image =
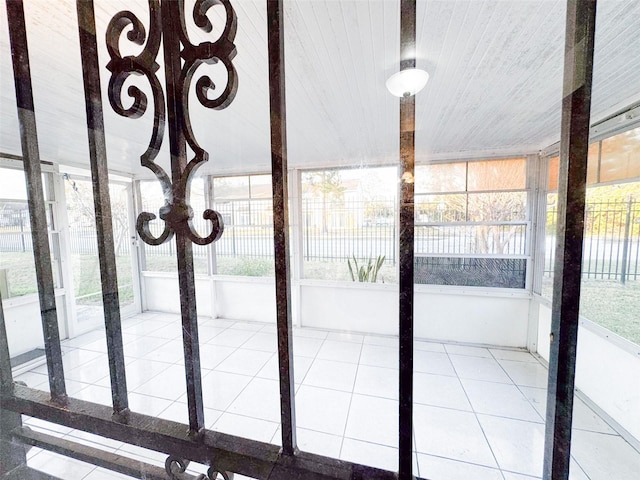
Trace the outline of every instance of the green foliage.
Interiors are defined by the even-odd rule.
[[[9,291],[9,297],[15,297],[37,292],[37,282],[36,278],[33,254],[32,252],[0,252],[0,269],[6,269]]]
[[[591,279],[583,279],[581,284],[580,301],[580,315],[604,327],[640,346],[640,317],[637,313],[640,309],[640,280],[629,280],[624,286],[617,280]],[[552,294],[552,278],[547,277],[543,278],[542,295],[551,300]]]
[[[267,258],[245,257],[240,256],[236,257],[218,255],[216,260],[217,266],[217,274],[224,275],[262,277],[274,277],[274,263],[273,259]],[[176,256],[168,255],[159,255],[155,256],[147,255],[146,260],[146,271],[155,272],[177,272]],[[207,274],[208,269],[207,262],[207,258],[203,256],[194,256],[194,266],[196,274]]]
[[[369,282],[373,283],[377,282],[378,274],[385,260],[385,255],[379,255],[374,262],[371,256],[369,257],[366,265],[358,265],[357,259],[353,255],[353,266],[350,259],[347,260],[348,266],[352,281],[356,281],[363,282]]]
[[[304,172],[303,177],[303,191],[323,200],[337,200],[341,199],[346,188],[342,183],[341,171],[337,170],[325,170],[323,171]]]
[[[32,252],[0,252],[0,268],[8,270],[9,296],[14,297],[37,293],[37,282],[33,254]],[[75,289],[74,294],[78,299],[78,303],[87,304],[100,303],[102,293],[98,257],[93,255],[71,255],[71,262]],[[116,262],[119,290],[121,302],[131,300],[133,296],[131,265],[131,258],[127,256],[116,256]],[[54,277],[58,276],[54,269]]]
[[[274,260],[272,259],[245,257],[225,257],[219,256],[217,259],[218,274],[227,275],[259,277],[263,277],[274,276]]]
[[[394,212],[394,205],[392,201],[372,200],[374,201],[367,201],[364,205],[364,217],[367,219],[375,219],[380,218],[385,219],[389,219],[393,222]]]
[[[631,237],[640,235],[640,208],[640,182],[606,185],[587,188],[586,194],[585,235],[590,236],[602,236],[606,235],[615,236],[624,234],[628,215],[630,220],[629,233]],[[556,228],[557,201],[557,193],[549,193],[547,199],[547,210],[546,227],[548,233],[554,233]]]

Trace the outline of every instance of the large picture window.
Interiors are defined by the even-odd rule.
[[[635,313],[640,309],[640,127],[590,144],[589,148],[582,267],[580,315],[635,343],[640,345],[640,324]],[[550,299],[552,294],[556,240],[557,210],[557,194],[559,170],[559,157],[548,159],[549,168],[545,246],[545,266],[542,287],[542,295]]]
[[[396,283],[397,215],[397,167],[371,167],[364,168],[306,171],[302,173],[301,184],[302,196],[303,276],[308,279],[387,283]]]
[[[521,158],[512,159],[476,161],[422,165],[416,167],[415,200],[415,251],[416,259],[415,282],[423,284],[516,288],[525,288],[528,254],[529,223],[526,160]]]

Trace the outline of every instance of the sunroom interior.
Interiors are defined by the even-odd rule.
[[[413,305],[413,475],[424,479],[542,479],[547,391],[556,243],[567,4],[563,1],[423,0],[416,7],[415,65],[430,75],[423,90],[415,94],[415,133]],[[398,369],[401,231],[400,100],[386,89],[386,80],[400,69],[400,1],[287,1],[284,8],[290,310],[293,336],[297,446],[300,450],[390,471],[398,470]],[[237,17],[236,49],[237,95],[225,109],[208,109],[197,101],[195,81],[188,99],[193,135],[210,157],[193,175],[189,198],[195,229],[204,237],[211,226],[201,215],[207,209],[218,211],[224,223],[224,234],[212,244],[192,246],[206,428],[266,443],[281,444],[274,234],[267,1],[231,1]],[[597,7],[591,104],[570,479],[634,479],[640,467],[640,40],[640,2],[600,0]],[[112,401],[83,77],[75,2],[23,0],[56,307],[68,396],[110,406]],[[157,237],[165,229],[159,213],[166,201],[160,181],[141,162],[155,127],[151,103],[138,119],[118,115],[113,103],[131,107],[130,85],[154,99],[147,76],[129,76],[119,101],[112,98],[106,34],[111,18],[128,9],[147,26],[151,10],[145,1],[94,1],[113,233],[130,410],[188,424],[176,240],[148,246],[136,231],[136,220],[143,211],[155,214],[149,229]],[[0,6],[0,292],[14,379],[39,390],[49,390],[37,276],[6,7]],[[164,466],[166,454],[24,415],[25,426],[154,465]],[[29,466],[58,478],[95,480],[131,477],[35,447],[26,454]],[[214,33],[203,32],[186,13],[187,31],[193,43],[215,40],[226,23],[223,4],[208,10]],[[223,64],[201,65],[199,70],[221,84],[228,80]],[[168,133],[155,162],[171,173]],[[139,55],[145,47],[120,37],[121,55]],[[202,465],[190,464],[187,474],[207,472]],[[156,75],[165,83],[162,55]],[[196,1],[184,1],[185,12],[192,12]]]

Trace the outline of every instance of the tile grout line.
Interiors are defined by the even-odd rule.
[[[521,387],[534,388],[540,388],[538,387],[529,387],[516,383],[514,379],[509,374],[504,367],[497,358],[495,358],[497,363],[504,372],[512,381],[518,391],[526,400],[528,405],[531,407],[542,420],[542,424],[546,426],[546,420],[544,416],[536,409],[531,399],[522,391]],[[545,394],[546,399],[546,394],[547,388],[544,388]]]
[[[213,423],[211,425],[211,429],[213,429],[223,416],[226,413],[233,414],[228,410],[238,398],[257,376],[253,375],[254,376],[245,375],[251,378],[247,383],[235,396],[229,403],[223,411],[222,415]],[[246,343],[257,334],[261,330],[252,331],[252,335],[250,335],[246,340],[236,347],[233,352],[232,352],[215,366],[211,371],[214,372],[216,367],[218,366],[228,358],[235,353]],[[211,338],[212,339],[227,331],[231,329],[234,324],[240,322],[234,322],[217,335]],[[204,403],[204,393],[203,395],[203,405]],[[224,372],[218,371],[224,373],[231,373],[229,372]],[[263,368],[264,364],[260,367]],[[236,330],[242,330],[241,328]],[[221,344],[216,346],[222,346]]]
[[[456,373],[456,377],[472,410],[471,414],[472,413],[476,422],[480,429],[487,445],[489,448],[498,470],[503,478],[504,480],[504,475],[501,468],[500,464],[497,459],[495,452],[489,441],[482,425],[479,419],[475,408],[460,378],[460,376],[455,366],[454,362],[451,361],[448,351],[446,353],[449,360],[453,368]]]
[[[346,436],[346,432],[351,412],[352,403],[355,390],[355,386],[361,361],[364,342],[364,336],[361,344],[360,342],[360,351],[358,357],[358,361],[356,365],[356,370],[353,382],[352,390],[350,396],[349,401],[349,405],[347,410],[347,414],[343,431],[341,438],[339,453],[338,457],[341,458],[342,456],[344,445],[344,441]]]
[[[317,356],[325,343],[328,337],[328,332],[322,340],[318,349],[315,353],[313,357],[304,357],[307,358],[312,358],[311,362],[303,377],[299,383],[299,386],[302,387],[306,378],[314,363],[317,358]],[[293,400],[295,404],[298,391],[295,386],[295,342],[296,340],[293,334],[294,329],[292,325],[291,333],[292,337],[292,350],[294,361],[294,398]],[[297,404],[295,409],[296,415],[296,430],[295,434],[297,439],[297,431],[299,427],[297,421],[298,413]],[[279,387],[279,374],[277,380],[278,384],[278,389]],[[279,428],[282,428],[281,422],[279,422]],[[316,338],[314,337],[302,337],[305,338]],[[278,433],[276,429],[274,436]],[[278,353],[277,348],[276,350],[276,356]],[[277,333],[276,335],[276,343],[277,341]],[[272,436],[272,444],[274,438]],[[324,431],[319,433],[325,433]]]
[[[519,393],[525,398],[533,410],[539,415],[537,411],[529,401],[529,400],[520,389],[520,387],[509,374],[504,367],[499,361],[498,359],[491,350],[487,348],[487,350],[491,356],[491,358],[495,361],[506,376],[510,379],[512,383],[516,388]],[[500,470],[501,474],[504,479],[504,473],[496,457],[496,462]],[[475,416],[486,438],[486,434],[478,418],[476,412]],[[493,449],[489,443],[487,438],[487,442],[493,454]],[[543,426],[544,424],[544,418],[543,420]],[[475,408],[474,411],[475,414]],[[464,385],[463,388],[464,390]],[[466,389],[465,392],[466,394]],[[494,456],[495,458],[495,453]]]

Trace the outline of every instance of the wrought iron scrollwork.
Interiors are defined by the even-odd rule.
[[[146,244],[159,245],[171,239],[176,231],[181,233],[198,245],[206,245],[220,238],[224,229],[222,216],[217,211],[206,209],[202,216],[211,223],[211,232],[205,237],[199,236],[193,225],[193,211],[189,204],[189,186],[195,172],[208,158],[208,154],[196,141],[191,125],[189,109],[189,93],[193,78],[202,64],[215,64],[219,62],[226,68],[226,85],[220,87],[206,74],[196,80],[195,92],[200,104],[207,108],[219,110],[227,107],[234,100],[238,86],[238,77],[233,61],[237,51],[234,43],[237,27],[237,17],[229,0],[196,0],[193,12],[193,19],[196,26],[207,33],[213,32],[213,26],[206,13],[216,5],[223,6],[225,13],[225,25],[218,40],[193,45],[189,39],[185,19],[184,0],[148,0],[150,18],[148,33],[139,19],[131,11],[122,11],[114,16],[107,27],[106,40],[110,60],[107,67],[111,74],[108,90],[109,101],[115,112],[124,117],[139,118],[148,110],[148,96],[133,84],[125,91],[133,104],[125,108],[123,101],[123,87],[131,75],[145,76],[151,89],[154,120],[153,130],[147,150],[140,157],[141,165],[151,170],[160,182],[166,203],[158,212],[164,223],[164,231],[158,236],[153,236],[149,225],[156,217],[155,213],[144,212],[139,215],[136,223],[137,231]],[[167,89],[171,86],[176,101],[180,102],[176,110],[179,114],[169,115],[170,127],[182,137],[194,154],[191,160],[180,165],[172,165],[172,179],[155,161],[162,145],[167,114],[163,89],[157,74],[160,65],[156,62],[162,42],[167,60],[167,49],[178,48],[181,61],[179,71],[166,68]],[[144,48],[138,55],[122,55],[119,44],[126,29],[127,40]],[[171,28],[166,28],[162,15],[170,17]],[[214,100],[208,97],[210,91],[221,91]],[[183,161],[172,157],[172,163]]]
[[[167,473],[172,480],[183,480],[187,468],[190,463],[189,461],[175,456],[169,456],[165,462],[165,469]],[[216,467],[210,466],[206,474],[200,474],[197,478],[197,480],[216,480],[221,475],[224,480],[234,480],[234,474],[230,472],[219,471]]]
[[[207,475],[209,480],[217,480],[220,475],[222,476],[224,480],[233,480],[234,478],[234,474],[230,472],[219,471],[213,466],[212,466],[207,470]],[[207,479],[203,479],[201,480],[205,480]]]

